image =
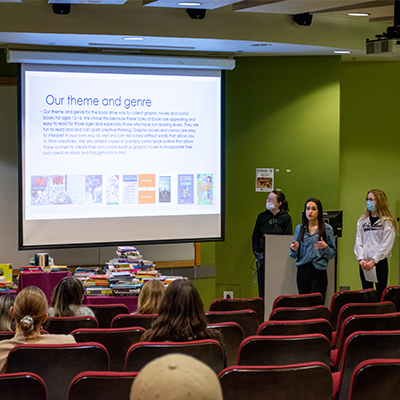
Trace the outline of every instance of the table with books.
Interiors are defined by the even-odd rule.
[[[45,294],[47,298],[49,304],[51,304],[51,300],[53,292],[59,281],[63,278],[67,276],[71,276],[71,273],[68,271],[46,272],[28,272],[24,271],[19,275],[18,286],[17,292],[19,292],[26,287],[31,286],[35,286],[40,288]]]

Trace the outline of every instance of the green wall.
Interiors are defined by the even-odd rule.
[[[344,210],[343,233],[339,258],[339,267],[338,280],[340,285],[348,285],[353,289],[361,289],[357,263],[353,252],[357,220],[363,212],[367,191],[373,189],[381,189],[386,192],[392,211],[397,219],[400,214],[400,186],[397,179],[400,169],[400,159],[399,155],[400,147],[399,123],[400,99],[399,95],[400,81],[400,62],[354,62],[342,64],[341,80],[340,167],[340,207]],[[389,280],[388,285],[399,285],[399,246],[397,237],[394,245],[391,258],[389,262]]]
[[[251,244],[251,237],[257,215],[265,209],[266,193],[255,192],[255,170],[261,167],[275,169],[275,188],[282,190],[287,197],[294,226],[300,223],[302,209],[308,197],[319,197],[325,209],[337,209],[339,205],[339,99],[340,57],[258,57],[237,59],[235,70],[226,73],[226,194],[225,241],[216,243],[214,251],[211,244],[203,244],[203,252],[208,261],[214,256],[216,267],[216,297],[222,296],[223,290],[233,290],[235,297],[257,296],[258,292],[251,267],[254,268]]]

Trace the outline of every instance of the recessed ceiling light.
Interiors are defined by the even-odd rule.
[[[140,37],[124,37],[123,40],[136,41],[144,40],[144,38]]]
[[[345,50],[337,50],[332,52],[335,54],[351,54],[351,51]]]
[[[367,17],[371,14],[367,13],[349,13],[346,15],[350,16],[361,17]]]
[[[200,6],[203,4],[200,2],[179,2],[178,5],[181,6]]]
[[[256,44],[251,44],[252,47],[261,47],[268,46],[272,46],[271,44],[265,43],[254,43]]]

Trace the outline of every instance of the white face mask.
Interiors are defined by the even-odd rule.
[[[276,208],[274,203],[268,202],[267,200],[266,205],[267,210],[272,211]]]

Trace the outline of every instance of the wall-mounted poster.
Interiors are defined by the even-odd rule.
[[[274,169],[272,168],[257,168],[256,171],[256,192],[269,192],[273,190],[274,188]]]

